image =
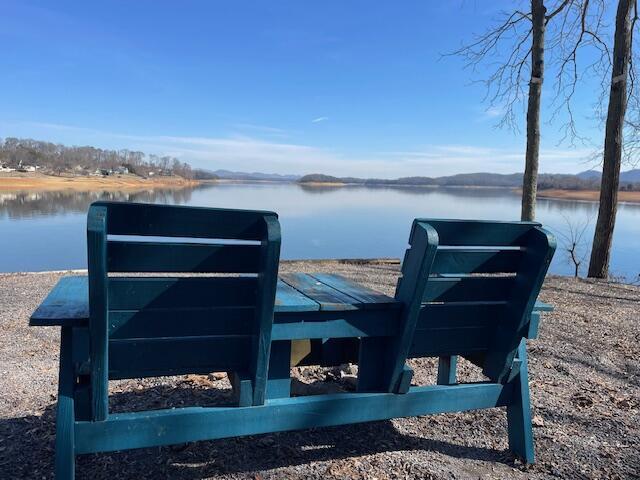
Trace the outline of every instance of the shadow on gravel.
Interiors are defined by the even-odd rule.
[[[406,435],[398,432],[389,420],[364,424],[271,434],[134,450],[119,453],[83,455],[76,458],[77,478],[106,479],[145,478],[199,479],[225,474],[237,474],[244,479],[248,473],[283,467],[293,467],[318,461],[337,460],[382,452],[425,450],[463,459],[471,459],[512,464],[514,459],[510,452],[451,444],[436,440]],[[3,478],[52,478],[55,434],[55,403],[51,403],[42,414],[0,420],[0,470]],[[181,396],[185,404],[198,404],[198,398],[202,396],[202,389],[159,386],[136,392],[117,393],[111,396],[111,403],[134,410],[150,408],[144,399]],[[222,397],[226,397],[226,391],[221,391]]]
[[[604,300],[628,302],[637,302],[637,297],[627,290],[628,289],[618,288],[607,284],[607,288],[611,289],[615,289],[624,293],[628,293],[630,296],[619,296],[603,294],[596,294],[590,291],[588,294],[590,298],[596,298]],[[565,287],[553,286],[549,286],[545,285],[545,291],[553,291],[566,294],[572,294],[578,296],[584,296],[585,292],[583,291]]]
[[[595,371],[616,381],[620,381],[633,386],[640,386],[640,371],[631,362],[622,363],[615,367],[608,367],[602,364],[600,360],[589,356],[585,354],[581,357],[572,352],[564,352],[560,353],[550,352],[545,352],[546,357],[562,361],[566,364],[572,364],[573,367],[583,367],[587,369]],[[562,340],[567,345],[571,345],[576,343],[575,339],[571,335],[557,334],[558,339]],[[567,370],[565,373],[568,377],[571,373]],[[556,361],[556,369],[558,364]]]

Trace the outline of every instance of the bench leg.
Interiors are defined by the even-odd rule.
[[[457,382],[456,378],[457,364],[457,356],[440,356],[439,360],[437,378],[437,385],[455,385]]]
[[[534,450],[528,376],[526,345],[524,338],[518,349],[518,354],[517,359],[514,363],[514,367],[519,370],[514,373],[512,381],[514,388],[514,400],[512,404],[507,407],[508,430],[509,446],[510,450],[528,464],[535,463]]]
[[[253,390],[251,378],[246,372],[229,371],[227,374],[230,384],[231,382],[233,392],[234,400],[239,407],[244,407],[251,406],[253,401]]]
[[[63,327],[61,333],[60,364],[59,376],[58,397],[56,420],[55,476],[57,480],[72,480],[75,476],[74,431],[74,380],[75,374],[72,359],[72,327]]]
[[[271,353],[269,363],[268,377],[266,395],[267,399],[286,398],[290,397],[291,385],[291,341],[287,340],[281,341],[273,341],[271,345]]]
[[[388,379],[384,372],[387,371],[388,363],[387,359],[389,354],[391,341],[388,337],[366,337],[361,339],[358,363],[357,392],[379,392],[384,391],[387,386]]]

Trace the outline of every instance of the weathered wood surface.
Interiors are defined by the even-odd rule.
[[[61,478],[72,478],[75,454],[174,444],[192,441],[363,422],[407,416],[507,406],[510,449],[529,463],[534,460],[525,339],[536,337],[541,313],[552,307],[535,302],[555,247],[554,238],[533,222],[454,221],[421,219],[415,221],[394,299],[337,275],[292,273],[277,277],[281,233],[275,213],[119,204],[100,202],[91,206],[88,222],[89,277],[64,277],[30,319],[31,325],[63,325],[56,470]],[[175,409],[108,415],[108,379],[200,373],[227,371],[238,403],[232,407]],[[331,365],[359,356],[358,393],[290,398],[292,340],[309,340],[309,349],[297,361]],[[411,387],[412,370],[405,364],[409,357],[439,356],[438,386]],[[456,384],[456,365],[459,355],[482,367],[489,382]],[[213,243],[116,240],[113,235],[213,238]],[[108,276],[109,271],[214,273],[208,276]],[[246,242],[235,244],[216,243],[222,238]]]
[[[33,313],[30,319],[30,325],[35,326],[77,326],[87,324],[89,317],[88,280],[87,276],[65,276],[59,280],[48,295]]]
[[[352,393],[269,399],[264,406],[253,407],[203,408],[197,407],[118,414],[113,414],[106,422],[77,422],[75,432],[77,444],[76,454],[111,451],[148,446],[157,446],[196,441],[292,430],[366,422],[393,418],[505,406],[510,403],[513,393],[512,386],[488,383],[475,383],[450,386],[435,386],[411,387],[406,394],[370,393]]]
[[[86,275],[74,275],[61,278],[52,289],[50,293],[32,315],[29,322],[31,326],[82,326],[87,324],[89,316],[88,287],[88,280]],[[320,311],[319,303],[303,294],[280,279],[277,286],[275,305],[274,309],[275,315],[275,323],[286,313],[301,313]],[[537,312],[547,312],[553,310],[553,306],[537,300],[532,311]],[[397,302],[388,296],[390,308],[398,308]],[[357,303],[352,305],[348,310],[352,310],[362,303]]]

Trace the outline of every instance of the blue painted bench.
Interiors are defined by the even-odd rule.
[[[73,478],[76,455],[298,429],[372,421],[399,417],[507,406],[509,448],[527,462],[534,461],[525,340],[536,336],[541,312],[552,309],[536,300],[555,248],[555,240],[536,223],[415,219],[394,299],[336,275],[295,273],[278,276],[280,232],[276,213],[100,202],[91,205],[87,221],[89,276],[63,277],[32,316],[29,324],[62,326],[56,445],[56,477]],[[108,379],[227,371],[234,390],[235,405],[206,408],[196,407],[114,414],[108,412]],[[350,361],[358,363],[357,392],[306,397],[290,397],[292,343],[309,340],[309,350],[297,363],[331,365]],[[411,386],[412,372],[405,361],[418,357],[440,358],[436,385]],[[481,367],[488,380],[474,383],[457,383],[456,362],[460,356]]]

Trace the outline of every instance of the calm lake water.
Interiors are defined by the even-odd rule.
[[[279,214],[282,227],[282,259],[295,259],[401,257],[406,249],[411,222],[414,217],[430,217],[513,220],[519,218],[520,200],[518,195],[505,189],[425,188],[370,188],[360,187],[312,188],[291,184],[221,184],[182,190],[138,193],[76,193],[64,192],[0,194],[0,271],[38,271],[86,268],[85,224],[88,204],[99,199],[220,207],[275,210]],[[597,203],[561,200],[539,199],[537,219],[558,236],[559,246],[551,268],[553,273],[570,274],[573,269],[563,248],[562,235],[568,235],[568,221],[577,226],[589,224],[581,251],[586,257],[584,264],[585,272],[588,261],[587,250],[591,242],[597,213]],[[635,280],[640,272],[640,205],[623,204],[619,207],[611,264],[611,273]]]

